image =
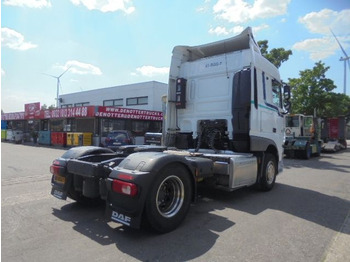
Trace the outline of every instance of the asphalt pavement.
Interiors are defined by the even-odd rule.
[[[269,192],[261,192],[248,188],[235,191],[230,193],[204,187],[200,188],[198,201],[191,206],[188,216],[179,228],[167,234],[160,235],[148,230],[132,230],[115,222],[108,222],[104,214],[104,206],[85,208],[78,205],[72,200],[62,201],[50,195],[50,178],[49,167],[53,160],[66,152],[65,148],[18,145],[1,143],[1,191],[2,261],[44,261],[76,261],[80,262],[93,261],[250,261],[272,262],[317,261],[338,262],[348,261],[350,254],[350,148],[337,153],[323,154],[310,160],[294,159],[285,159],[285,171],[278,176],[275,187]]]

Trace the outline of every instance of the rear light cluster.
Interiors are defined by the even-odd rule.
[[[54,175],[59,175],[60,173],[60,166],[51,165],[50,168],[50,172]]]
[[[133,197],[137,195],[138,193],[138,188],[136,184],[120,180],[116,179],[114,179],[112,183],[112,189],[114,192],[126,195]]]
[[[56,160],[55,160],[51,166],[50,167],[50,172],[54,175],[60,175],[62,173],[62,169],[64,169],[64,167],[60,165],[60,162]]]

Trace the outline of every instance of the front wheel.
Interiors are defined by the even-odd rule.
[[[188,212],[190,206],[192,193],[192,186],[189,172],[182,166],[177,164],[173,164],[166,167],[161,170],[158,176],[153,183],[146,201],[145,210],[145,214],[149,224],[157,231],[163,233],[169,232],[175,229],[184,219]]]
[[[268,191],[272,189],[275,183],[278,168],[276,159],[272,154],[268,153],[264,156],[264,160],[262,168],[262,176],[260,182],[260,189],[264,191]]]

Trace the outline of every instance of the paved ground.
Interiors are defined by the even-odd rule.
[[[184,223],[177,230],[160,236],[149,230],[132,230],[119,224],[107,221],[104,215],[104,207],[83,208],[73,201],[60,201],[50,195],[50,180],[49,167],[53,159],[61,155],[66,150],[1,143],[1,190],[2,261],[79,261],[244,261],[316,261],[346,261],[350,256],[350,223],[349,219],[350,203],[350,150],[332,154],[324,154],[320,157],[308,160],[286,159],[284,172],[278,176],[276,186],[271,192],[263,193],[248,188],[228,193],[204,187],[200,189],[198,202],[193,205]]]

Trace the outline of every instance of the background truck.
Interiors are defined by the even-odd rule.
[[[340,117],[329,118],[323,119],[322,134],[322,138],[324,142],[322,149],[325,152],[335,152],[347,148],[346,133],[346,117],[344,116],[338,116]]]
[[[321,152],[323,142],[320,138],[320,119],[316,118],[312,116],[307,116],[300,114],[294,114],[292,115],[285,116],[285,135],[286,133],[285,141],[283,146],[285,155],[292,158],[296,157],[300,157],[305,159],[309,159],[312,155],[319,156]]]
[[[231,191],[242,187],[255,185],[262,190],[268,191],[274,186],[276,175],[284,168],[282,163],[284,132],[284,115],[289,107],[290,90],[288,86],[282,84],[278,70],[260,54],[260,50],[253,37],[251,28],[247,28],[238,36],[218,42],[197,46],[178,46],[174,48],[171,63],[163,130],[163,146],[124,146],[114,153],[98,147],[75,148],[68,151],[60,158],[55,160],[51,166],[52,180],[52,195],[64,199],[68,196],[78,201],[90,203],[101,198],[106,201],[107,213],[112,220],[134,228],[139,228],[142,222],[146,222],[159,232],[169,232],[181,224],[189,209],[190,205],[196,198],[197,186],[201,183],[209,183],[222,190]]]

